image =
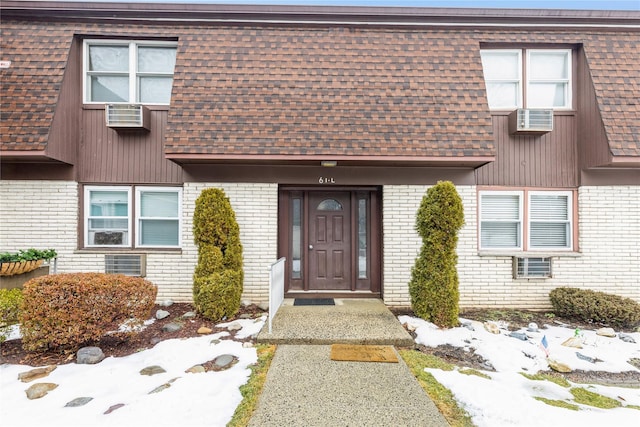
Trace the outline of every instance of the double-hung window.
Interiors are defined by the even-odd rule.
[[[486,49],[481,51],[481,57],[489,106],[492,109],[539,108],[568,109],[572,108],[571,49]]]
[[[132,103],[155,104],[169,104],[176,58],[176,44],[168,42],[136,41],[119,41],[87,40],[84,44],[84,103]]]
[[[85,202],[84,243],[85,247],[144,248],[180,248],[181,236],[182,189],[174,187],[102,186],[86,186],[84,196]]]
[[[521,191],[483,191],[479,192],[480,244],[480,250],[516,250],[520,251],[551,250],[572,250],[573,244],[573,191],[541,191],[523,190]]]

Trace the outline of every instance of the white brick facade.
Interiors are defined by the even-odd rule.
[[[513,307],[537,309],[550,308],[548,294],[554,288],[564,286],[580,287],[612,293],[640,301],[640,186],[580,187],[579,192],[579,253],[570,256],[553,258],[553,279],[513,279],[512,256],[479,256],[477,248],[477,199],[475,186],[457,186],[458,191],[464,203],[465,224],[460,233],[458,245],[458,270],[460,282],[460,307]],[[383,230],[384,236],[384,297],[386,304],[394,306],[409,306],[410,302],[407,285],[421,242],[414,229],[416,211],[429,186],[385,186],[383,190],[384,222]]]
[[[268,268],[277,258],[277,185],[273,184],[185,184],[183,194],[183,244],[181,252],[165,251],[147,253],[146,278],[159,287],[158,300],[170,298],[178,302],[192,302],[192,277],[197,259],[197,251],[192,238],[192,219],[195,202],[202,189],[210,187],[222,188],[230,199],[240,227],[243,247],[245,279],[243,299],[255,302],[268,301]],[[58,253],[58,272],[104,272],[104,253],[97,251],[78,251],[78,184],[74,182],[48,181],[2,181],[0,188],[0,251],[13,251],[33,247],[41,249],[54,248]]]
[[[554,258],[553,265],[554,278],[548,279],[512,279],[512,256],[479,256],[477,249],[477,198],[475,186],[457,186],[464,205],[465,223],[458,242],[460,290],[461,307],[482,306],[535,308],[549,308],[548,291],[560,286],[586,287],[640,300],[640,186],[583,187],[579,188],[579,252],[573,256]],[[222,188],[230,199],[240,227],[243,246],[245,281],[243,299],[255,302],[266,302],[268,298],[268,268],[277,258],[278,184],[186,183],[183,192],[183,236],[182,251],[148,252],[147,257],[147,279],[159,286],[158,300],[169,298],[186,303],[192,300],[192,275],[197,259],[197,250],[192,239],[192,219],[195,201],[203,189],[211,187]],[[1,181],[0,186],[0,251],[14,251],[31,247],[56,249],[59,255],[57,272],[104,271],[104,252],[78,250],[78,184],[70,181],[26,181]],[[409,306],[408,281],[422,241],[414,230],[415,215],[428,186],[402,185],[388,185],[383,187],[383,291],[385,303],[391,306]]]

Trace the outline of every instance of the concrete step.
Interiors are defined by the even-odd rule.
[[[336,343],[353,344],[392,345],[402,347],[409,347],[415,345],[412,338],[382,301],[378,299],[335,299],[335,306],[293,306],[294,299],[286,299],[272,320],[272,334],[269,333],[267,323],[256,338],[259,343],[303,345],[323,345]]]

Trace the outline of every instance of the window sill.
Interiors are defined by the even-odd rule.
[[[103,248],[96,248],[92,247],[90,248],[86,248],[76,249],[73,254],[138,254],[142,253],[151,254],[182,254],[182,248],[177,248],[173,249],[169,248],[160,248],[156,249],[152,248],[111,248],[107,247]]]
[[[151,111],[168,111],[171,106],[164,104],[141,104]],[[85,110],[105,110],[105,105],[106,105],[111,103],[85,103],[82,108]],[[138,103],[131,103],[134,104],[140,104]],[[126,102],[122,104],[127,104]]]
[[[483,250],[478,252],[478,256],[483,257],[517,257],[524,258],[528,257],[533,258],[577,258],[582,256],[581,252],[569,251],[511,251]]]
[[[493,116],[507,116],[517,109],[523,107],[516,107],[509,109],[500,109],[490,110],[490,114]],[[576,115],[577,111],[574,109],[554,109],[554,116],[571,116]]]

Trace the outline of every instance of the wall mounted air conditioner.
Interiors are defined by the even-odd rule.
[[[105,108],[106,126],[117,129],[140,129],[149,130],[150,114],[148,108],[140,104],[107,104]]]
[[[145,277],[146,275],[146,254],[114,254],[112,255],[105,255],[105,273],[118,274],[122,274],[130,276]]]
[[[542,134],[550,132],[553,130],[553,109],[518,109],[509,114],[509,130],[511,134]]]
[[[552,258],[548,257],[532,258],[534,257],[513,257],[513,278],[518,279],[525,278],[529,279],[542,278],[552,278]]]

